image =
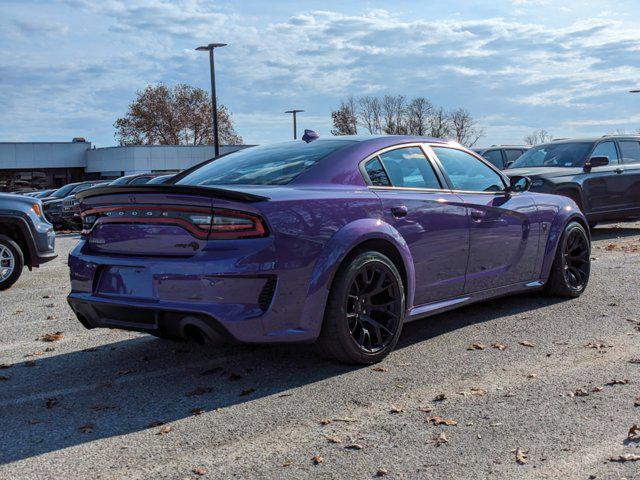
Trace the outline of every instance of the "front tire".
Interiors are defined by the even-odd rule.
[[[5,290],[12,286],[19,278],[22,272],[24,265],[24,256],[19,246],[10,238],[0,234],[0,290]]]
[[[586,288],[590,274],[590,242],[586,231],[580,223],[573,221],[566,226],[557,248],[547,285],[547,294],[554,296],[573,298],[580,296]]]
[[[405,296],[403,282],[399,271],[389,258],[377,251],[360,251],[341,265],[330,290],[321,333],[316,345],[322,356],[345,363],[370,364],[379,362],[391,352],[397,343],[402,329],[405,312]]]

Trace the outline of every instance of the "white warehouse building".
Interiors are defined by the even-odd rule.
[[[177,172],[214,157],[214,145],[181,146],[165,145],[144,145],[97,148],[82,139],[75,139],[71,142],[0,142],[0,191],[9,190],[13,187],[35,187],[40,188],[61,186],[67,183],[83,180],[106,178],[114,178],[124,175],[139,173]],[[220,146],[220,153],[224,154],[250,146],[246,145],[225,146]]]

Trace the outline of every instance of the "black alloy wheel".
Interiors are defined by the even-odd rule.
[[[563,255],[564,259],[564,270],[565,280],[570,287],[576,290],[581,290],[585,287],[589,277],[590,263],[590,251],[588,239],[579,229],[574,229],[569,232],[566,238]]]

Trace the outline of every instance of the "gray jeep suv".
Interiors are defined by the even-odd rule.
[[[30,270],[56,258],[55,249],[55,234],[52,225],[44,218],[42,203],[39,199],[20,195],[0,193],[0,291],[7,289],[17,281],[26,265]]]

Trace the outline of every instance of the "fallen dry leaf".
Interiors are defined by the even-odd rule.
[[[627,379],[615,379],[605,384],[606,386],[621,385],[629,384],[631,382]]]
[[[347,445],[343,448],[347,449],[352,450],[361,450],[364,448],[361,444],[355,443],[354,443],[352,444]]]
[[[192,469],[192,472],[197,475],[201,476],[206,474],[207,470],[205,468],[201,467],[197,467]]]
[[[419,407],[418,410],[425,413],[431,413],[433,410],[433,408],[429,407]]]
[[[603,390],[603,387],[599,386],[594,386],[596,387],[593,387],[591,391],[595,393],[599,392]]]
[[[434,401],[438,402],[443,401],[447,398],[446,395],[447,394],[441,393],[434,397]]]
[[[371,370],[377,372],[388,372],[388,368],[387,368],[383,366],[374,366],[376,367],[372,367]]]
[[[579,388],[575,390],[576,391],[571,395],[580,397],[584,396],[588,396],[589,394],[586,390],[582,388]]]
[[[312,458],[312,462],[316,465],[320,464],[324,462],[324,458],[322,456],[318,455],[317,455]]]
[[[453,419],[448,418],[444,418],[440,416],[433,416],[428,418],[427,417],[427,422],[431,422],[435,425],[443,425],[452,426],[457,425],[458,422]]]
[[[486,346],[480,343],[474,343],[467,347],[467,350],[483,350],[487,347]]]
[[[201,415],[205,413],[205,410],[201,408],[196,408],[198,407],[191,409],[191,413],[196,416]]]
[[[520,341],[519,344],[526,347],[535,347],[535,343],[528,341]]]
[[[404,409],[400,407],[392,406],[390,409],[390,413],[395,414],[402,413],[405,411]]]
[[[95,427],[96,426],[92,423],[88,423],[84,425],[78,428],[83,433],[91,433]]]
[[[636,461],[640,461],[640,455],[634,454],[621,454],[623,455],[613,456],[609,457],[609,461],[614,462],[619,462]]]
[[[598,350],[603,349],[609,347],[601,341],[597,341],[595,342],[591,342],[585,345],[585,347],[589,348],[593,348]]]
[[[380,467],[376,472],[375,476],[378,477],[386,476],[388,473],[388,469],[384,467]]]
[[[538,376],[538,374],[536,373],[531,373],[527,375],[527,378],[537,378]]]
[[[212,392],[214,390],[210,387],[197,387],[197,388],[193,390],[188,392],[185,394],[187,397],[198,396],[208,393]]]
[[[39,340],[45,342],[52,342],[61,340],[64,336],[63,332],[56,332],[52,333],[48,333],[43,335],[39,337]]]
[[[165,435],[171,432],[172,431],[172,427],[169,425],[165,425],[158,431],[157,435]]]
[[[629,429],[628,434],[628,440],[637,441],[635,440],[640,440],[640,426],[639,426],[635,424]]]
[[[322,419],[318,422],[322,425],[327,425],[331,423],[331,420],[329,419]]]
[[[340,437],[329,435],[325,435],[325,437],[330,443],[334,443],[337,444],[342,443],[342,439],[338,438]]]
[[[640,407],[640,396],[636,397],[636,398],[634,402],[634,406],[636,407]]]
[[[284,461],[282,465],[284,467],[288,467],[292,465],[293,463],[293,461],[289,459],[288,459]]]
[[[505,350],[507,347],[507,345],[500,343],[496,342],[491,345],[492,348],[500,350]]]
[[[56,397],[46,398],[45,407],[48,409],[50,409],[54,407],[58,402],[58,398]]]
[[[528,461],[527,452],[526,452],[519,447],[515,450],[515,452],[516,460],[518,464],[524,464],[528,463]]]
[[[448,439],[444,431],[442,431],[438,436],[434,438],[434,442],[436,447],[440,446],[444,444],[448,443]]]
[[[471,394],[473,395],[480,396],[484,396],[487,392],[487,391],[481,388],[477,388],[473,387],[470,390]]]
[[[135,372],[135,370],[129,369],[125,370],[121,370],[116,372],[116,375],[119,376],[125,376]]]

